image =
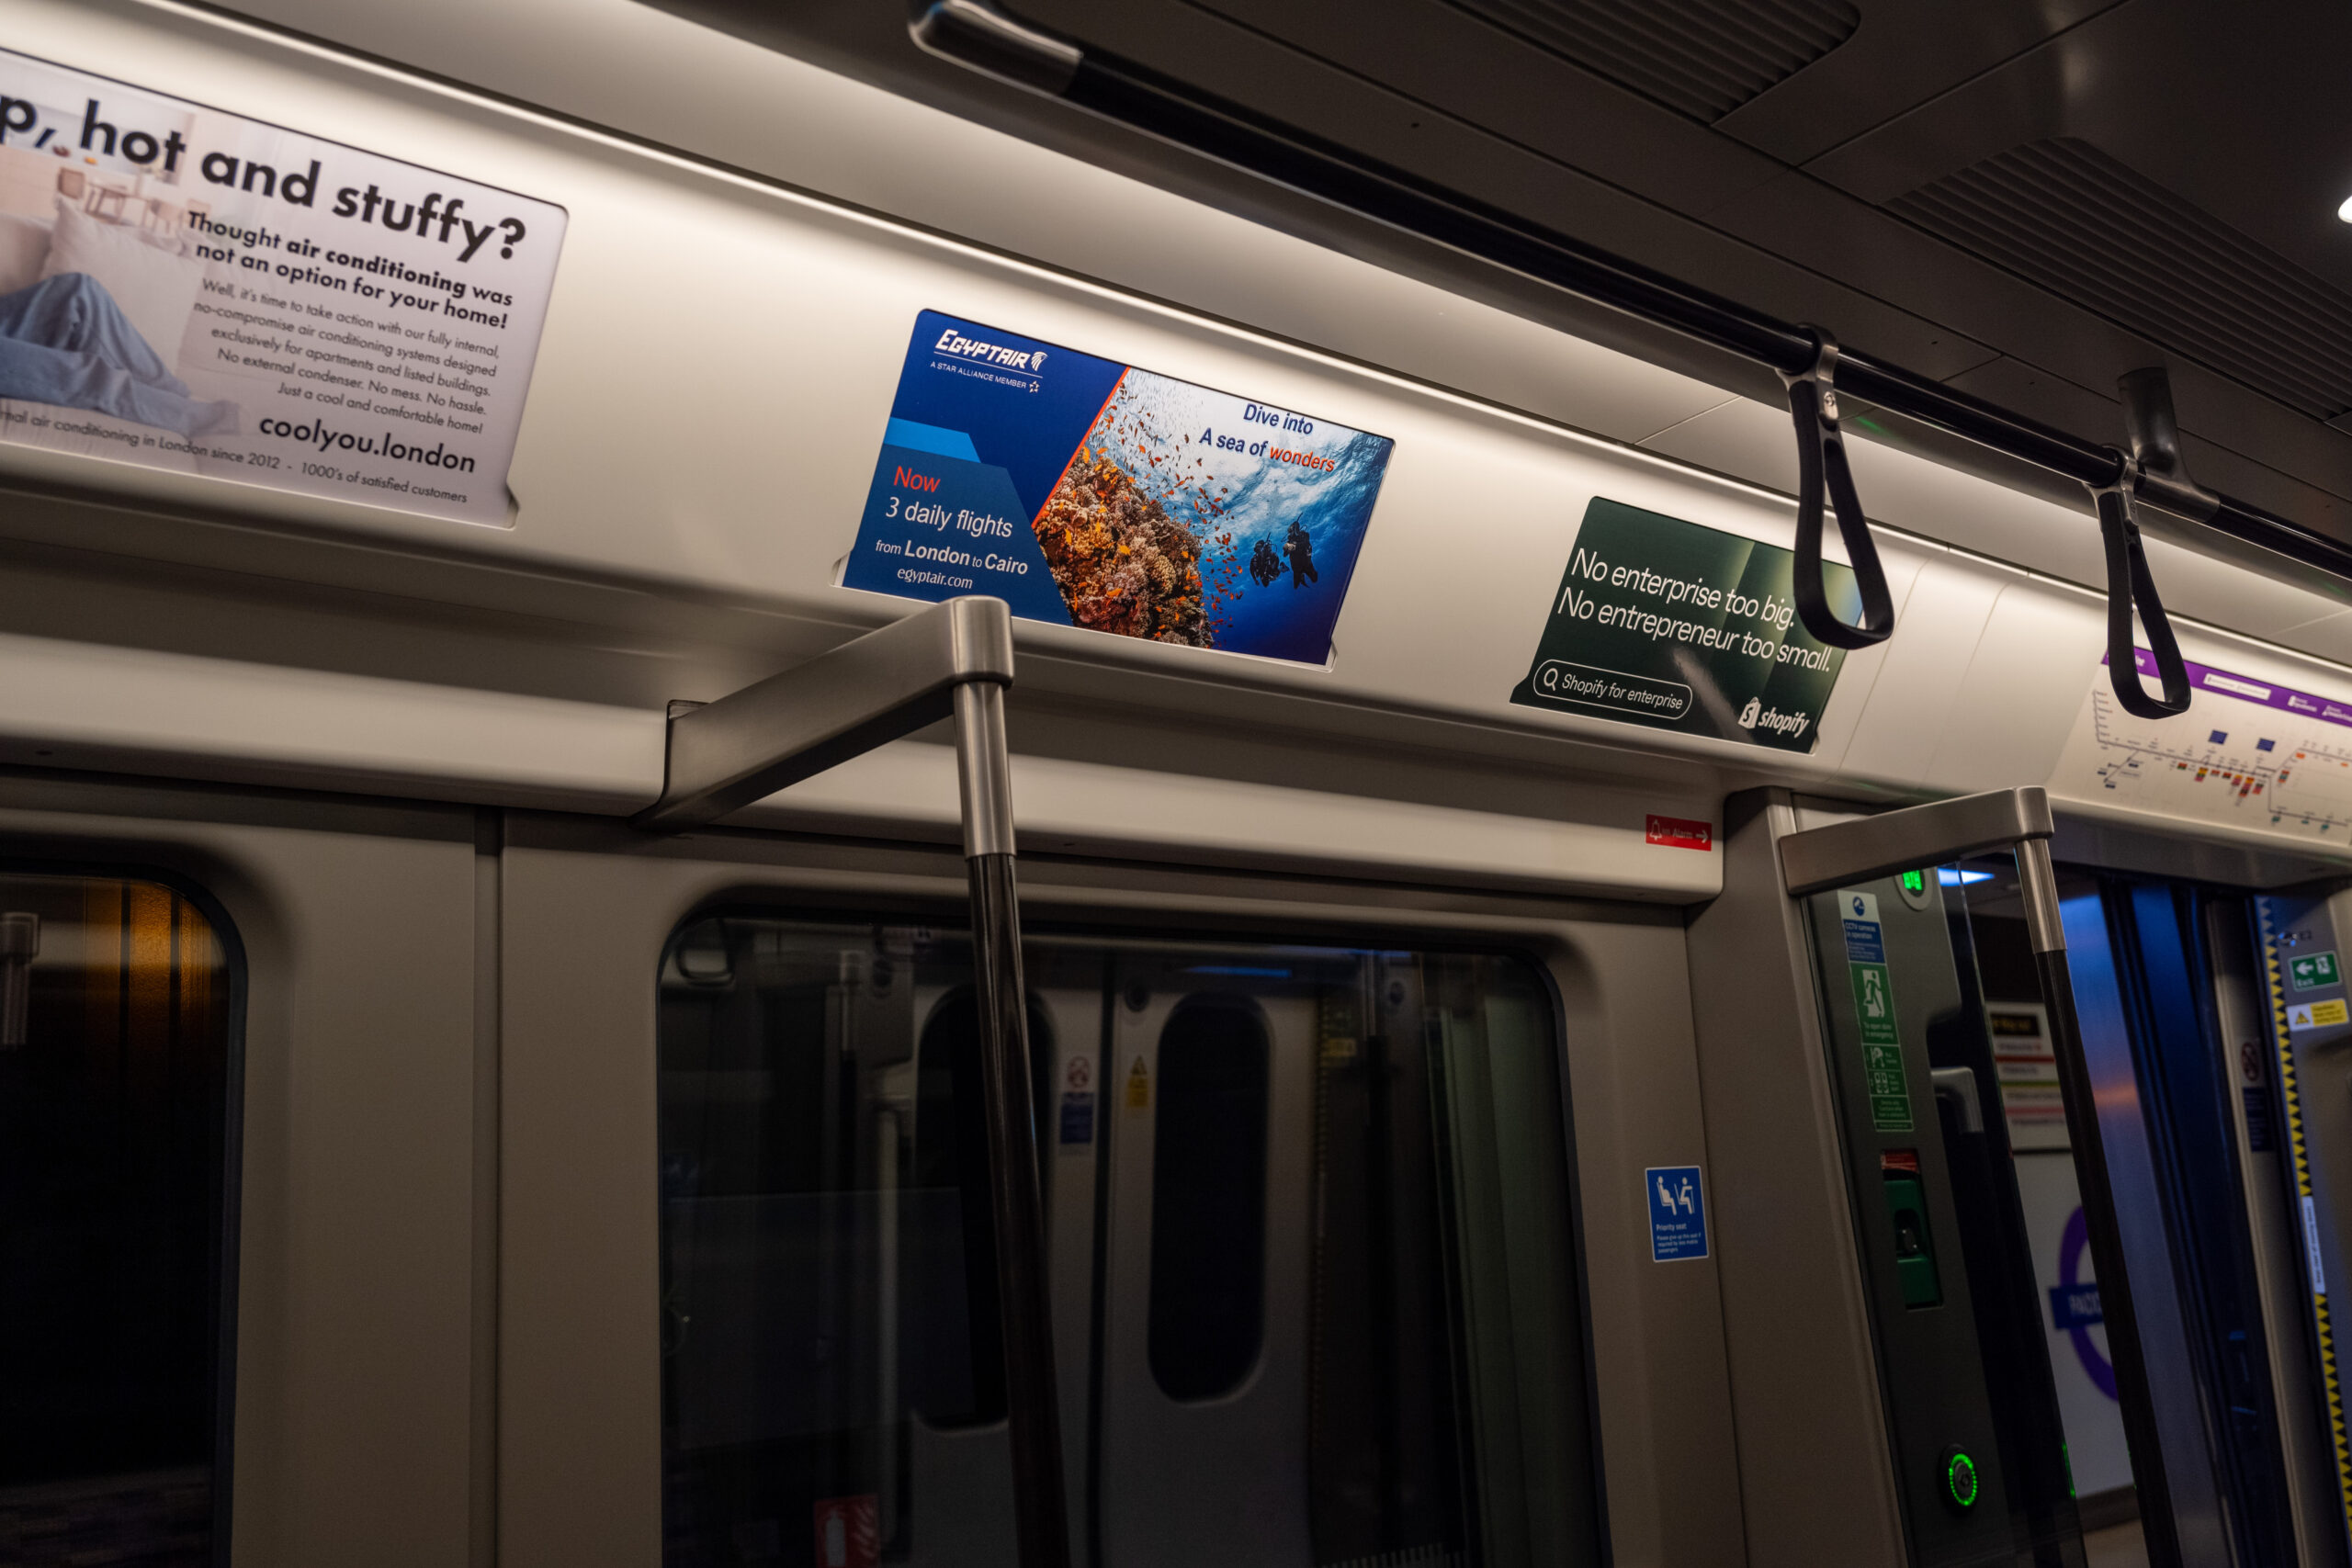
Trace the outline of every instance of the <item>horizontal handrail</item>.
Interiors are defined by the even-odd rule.
[[[1013,656],[1009,608],[1001,600],[970,595],[946,601],[863,636],[822,656],[669,719],[666,780],[661,798],[634,819],[639,827],[670,833],[702,825],[885,743],[952,716],[958,687],[976,682],[1005,686],[1012,682]]]

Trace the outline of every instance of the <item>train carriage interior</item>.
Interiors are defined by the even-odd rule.
[[[2352,1270],[2352,16],[2302,0],[2005,0],[1931,10],[1890,0],[0,0],[0,1565],[166,1568],[2352,1568],[2352,1448],[2328,1286]]]

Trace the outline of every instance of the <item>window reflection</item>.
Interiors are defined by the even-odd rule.
[[[1073,1540],[1084,1563],[1584,1563],[1600,1560],[1562,1093],[1549,995],[1536,972],[1510,958],[1286,945],[1151,942],[1032,934],[1024,953]],[[662,966],[660,1046],[665,1557],[670,1564],[1012,1563],[995,1265],[967,940],[950,930],[798,922],[746,912],[697,920],[677,933]]]
[[[223,942],[199,909],[174,889],[143,881],[54,876],[0,876],[0,1562],[197,1564],[212,1562],[218,1450],[227,1415],[223,1388],[226,1113],[232,1059],[232,980]]]

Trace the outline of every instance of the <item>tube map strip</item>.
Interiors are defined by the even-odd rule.
[[[932,601],[974,592],[1001,596],[1023,617],[1167,643],[1323,664],[1394,444],[1389,439],[929,310],[919,313],[842,586]]]

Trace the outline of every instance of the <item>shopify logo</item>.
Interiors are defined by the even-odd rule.
[[[1786,715],[1763,707],[1759,699],[1751,697],[1738,716],[1736,721],[1741,728],[1751,730],[1762,729],[1772,733],[1793,736],[1801,732],[1810,722],[1809,716],[1801,714]]]

